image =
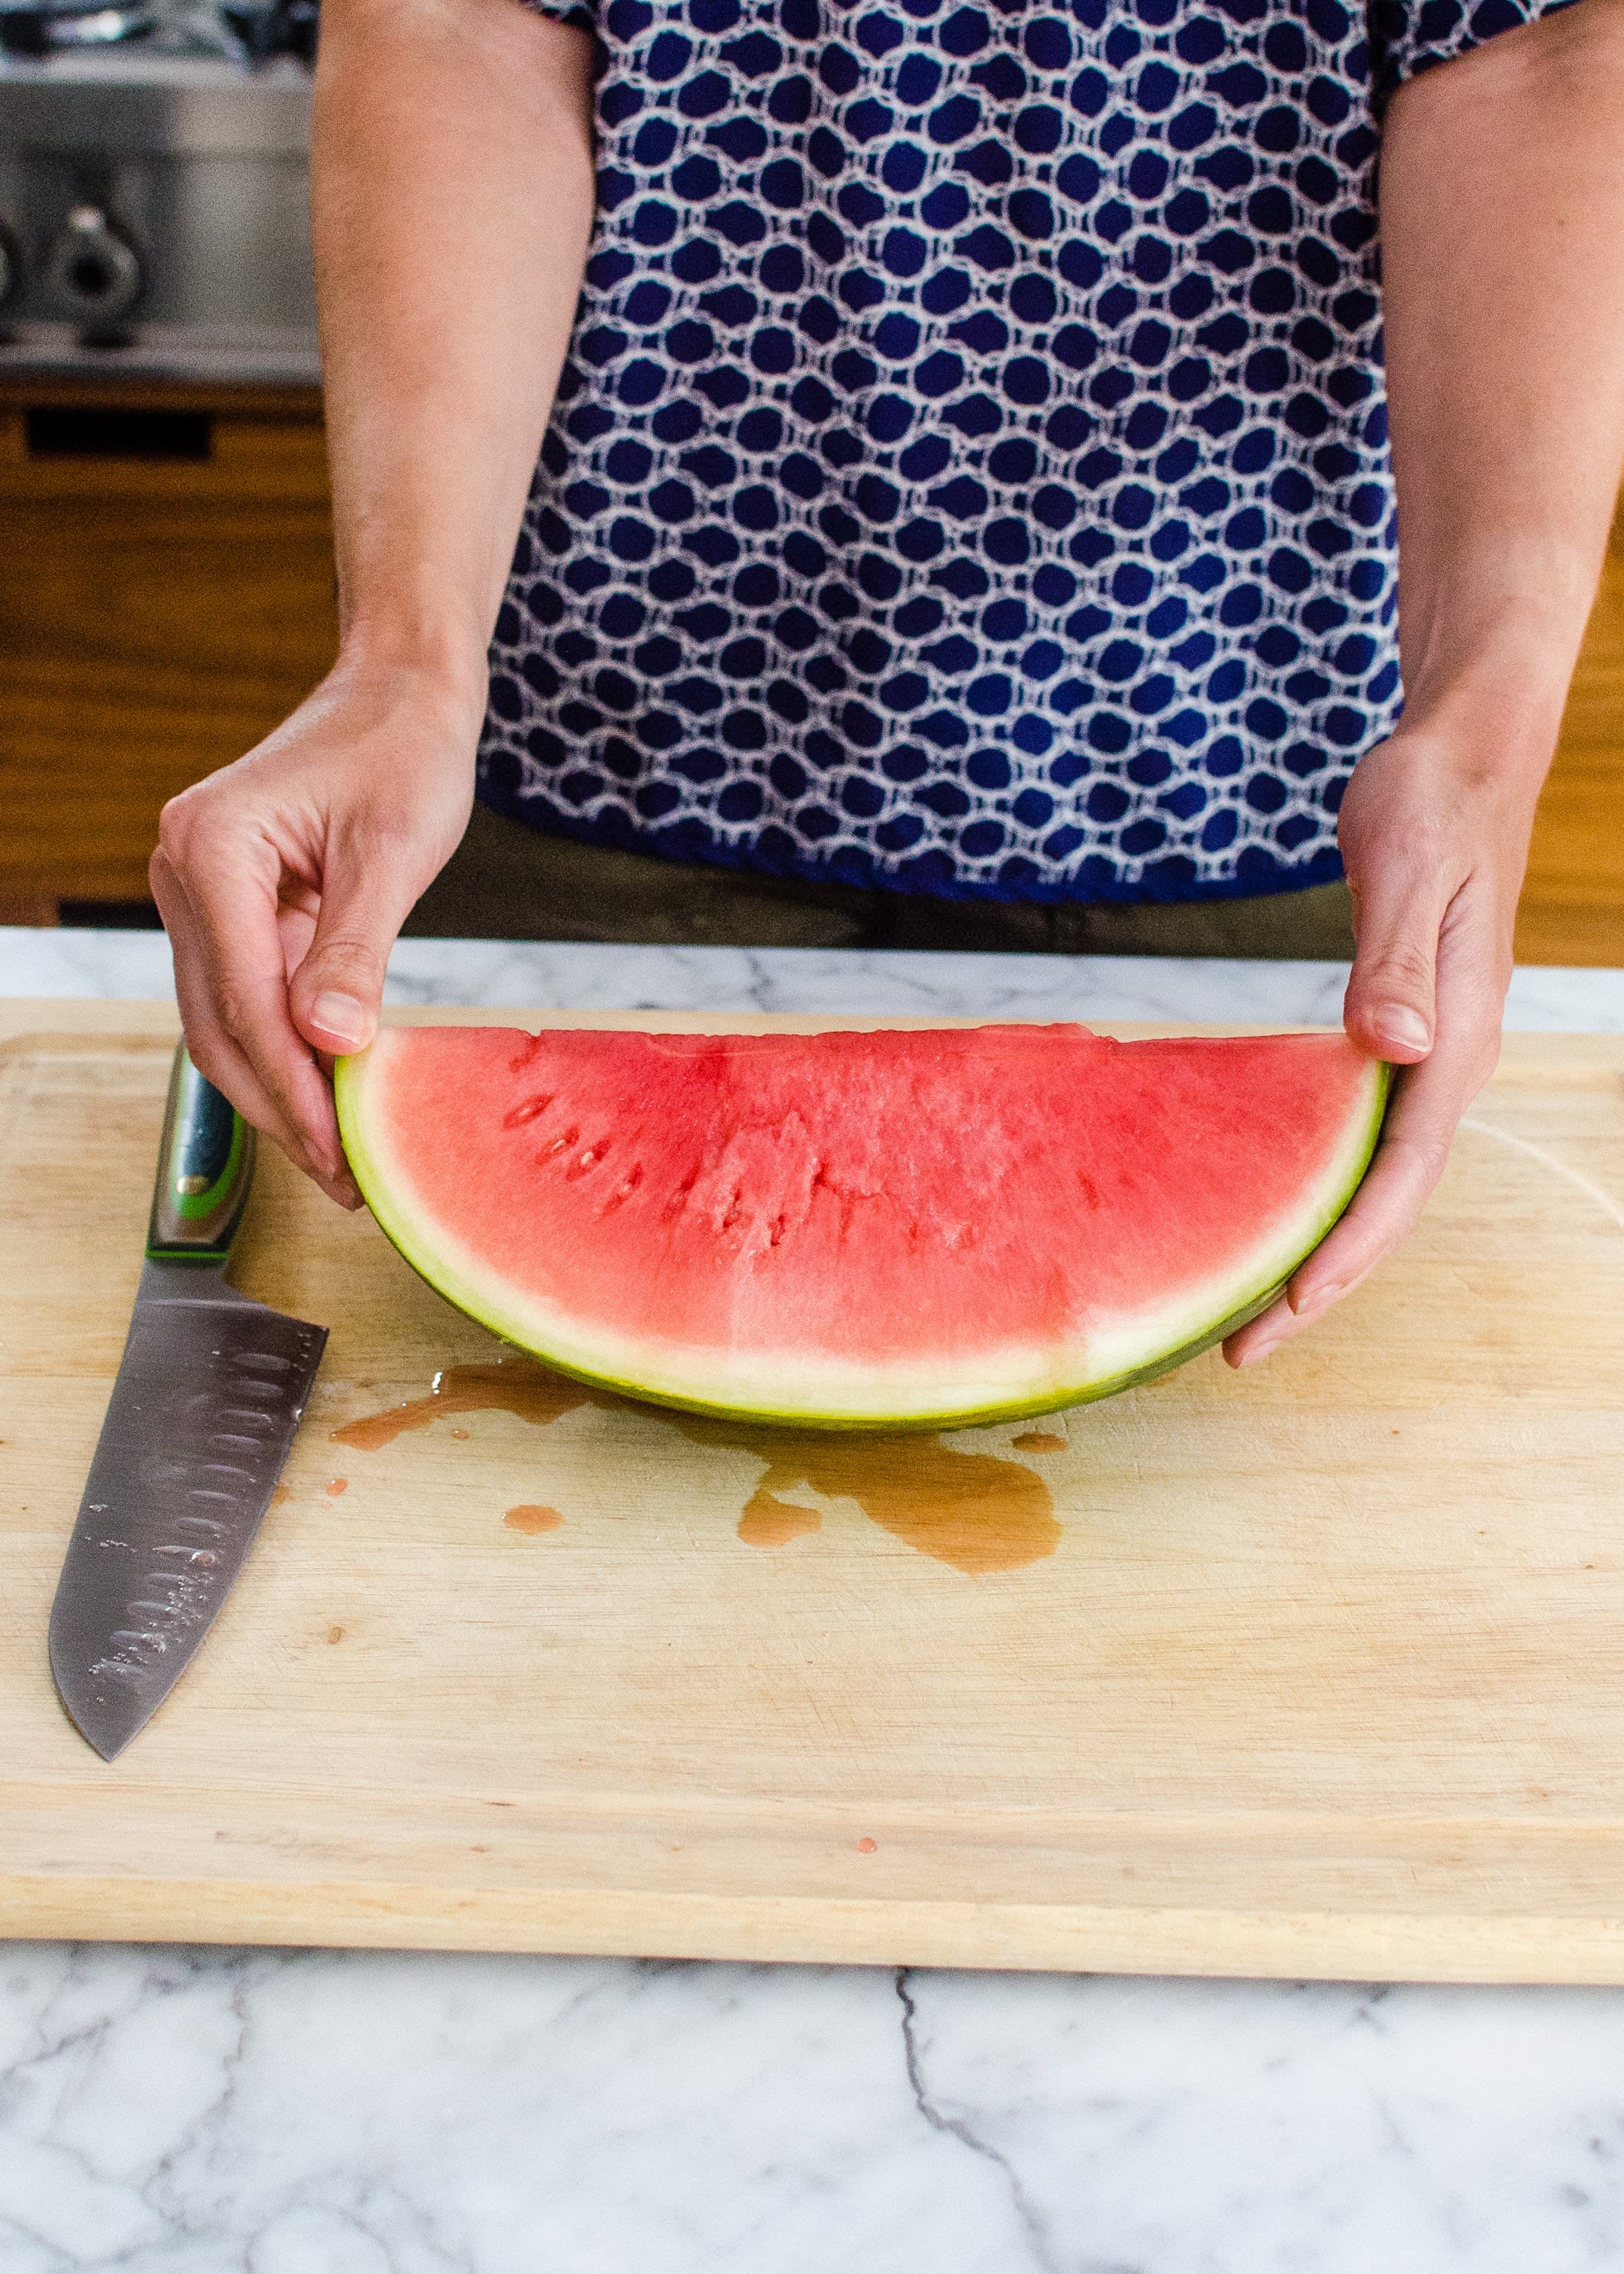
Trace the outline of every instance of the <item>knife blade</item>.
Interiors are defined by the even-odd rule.
[[[148,1721],[193,1658],[247,1557],[288,1455],[327,1341],[327,1329],[279,1313],[237,1291],[223,1276],[252,1180],[254,1134],[193,1065],[182,1043],[172,1068],[144,1265],[127,1339],[53,1603],[49,1629],[50,1668],[65,1710],[94,1749],[110,1761]]]

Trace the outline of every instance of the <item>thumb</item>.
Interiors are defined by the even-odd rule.
[[[1444,912],[1434,881],[1395,870],[1368,877],[1355,891],[1357,950],[1344,1000],[1344,1025],[1350,1036],[1372,1055],[1392,1063],[1410,1064],[1427,1057],[1436,1035],[1436,985],[1440,934]]]
[[[352,845],[332,848],[324,875],[320,910],[308,950],[288,983],[289,1008],[295,1027],[314,1049],[333,1056],[351,1054],[370,1043],[377,1028],[387,960],[401,925],[419,893],[417,870],[398,855]]]

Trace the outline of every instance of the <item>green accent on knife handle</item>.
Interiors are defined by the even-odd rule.
[[[227,1101],[196,1069],[183,1043],[177,1047],[171,1073],[147,1247],[148,1258],[208,1262],[222,1261],[228,1255],[251,1188],[254,1160],[254,1133]]]

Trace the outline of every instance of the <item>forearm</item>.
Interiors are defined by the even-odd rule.
[[[1401,88],[1388,114],[1381,155],[1380,210],[1389,401],[1400,531],[1400,627],[1407,727],[1494,734],[1502,763],[1542,776],[1596,584],[1624,456],[1624,0],[1580,0],[1570,11],[1507,34]]]
[[[507,0],[328,0],[323,12],[312,141],[312,214],[340,598],[341,651],[349,660],[424,670],[470,705],[483,700],[485,657],[576,305],[593,200],[589,39]]]

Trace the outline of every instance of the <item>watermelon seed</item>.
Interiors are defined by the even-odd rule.
[[[603,1213],[606,1214],[620,1206],[642,1184],[643,1174],[641,1165],[634,1165],[617,1190],[605,1204]]]
[[[573,1126],[552,1140],[541,1148],[536,1157],[538,1164],[543,1164],[551,1158],[568,1149],[578,1141],[580,1133],[578,1126]]]
[[[609,1148],[606,1141],[587,1148],[567,1172],[567,1181],[573,1181],[588,1172],[606,1155]]]
[[[524,1126],[540,1116],[553,1102],[553,1094],[540,1093],[521,1102],[505,1115],[503,1126],[508,1128],[515,1128]]]

